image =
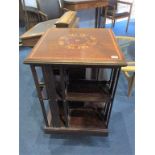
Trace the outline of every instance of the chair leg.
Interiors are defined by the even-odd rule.
[[[111,29],[112,28],[114,28],[115,24],[115,19],[112,19]]]
[[[135,73],[133,73],[133,74],[129,81],[128,82],[128,97],[130,97],[134,83],[135,83]]]
[[[98,8],[95,8],[95,28],[97,28],[97,24],[98,20],[97,21],[98,17]]]
[[[113,29],[115,25],[115,18],[113,21]]]
[[[126,33],[128,30],[129,23],[130,19],[130,15],[128,18],[126,29]]]
[[[103,8],[102,9],[103,12],[103,9],[105,9],[103,22],[103,28],[105,28],[106,24],[107,13],[108,7],[107,7]]]
[[[113,20],[112,18],[111,28],[113,28]]]
[[[98,15],[99,13],[98,17],[99,15],[98,19],[99,17],[98,22],[98,28],[101,28],[101,14],[102,8],[99,8],[99,12]]]

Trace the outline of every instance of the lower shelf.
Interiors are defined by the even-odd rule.
[[[48,127],[44,127],[44,132],[47,134],[77,134],[81,135],[82,134],[86,135],[99,136],[108,136],[108,130],[106,129],[101,129],[103,130],[99,129],[96,129],[92,130],[94,129],[90,129],[74,128],[67,128],[63,127],[59,128]]]
[[[99,117],[97,113],[92,110],[88,109],[88,110],[79,109],[75,109],[70,111],[69,123],[69,127],[58,127],[58,128],[50,126],[51,127],[45,127],[44,129],[45,133],[49,133],[47,134],[54,133],[60,133],[65,134],[63,133],[72,134],[82,134],[97,135],[108,136],[108,130],[106,126],[104,121]]]

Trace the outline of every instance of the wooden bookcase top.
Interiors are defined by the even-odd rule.
[[[118,45],[114,35],[111,29],[104,29],[86,28],[88,29],[82,28],[69,28],[71,29],[63,28],[51,28],[45,33],[33,49],[32,51],[25,60],[24,63],[31,64],[50,64],[83,65],[99,65],[126,66],[126,63],[123,55]]]

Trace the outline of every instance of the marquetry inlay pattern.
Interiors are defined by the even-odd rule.
[[[86,49],[96,45],[97,44],[97,40],[95,36],[83,33],[76,34],[72,33],[73,34],[68,34],[67,36],[63,36],[59,38],[58,43],[61,46],[63,46],[68,49]]]

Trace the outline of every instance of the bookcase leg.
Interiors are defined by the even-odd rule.
[[[37,92],[37,93],[40,103],[43,115],[45,124],[47,127],[49,126],[47,118],[46,110],[45,109],[44,102],[42,97],[41,92],[39,85],[39,82],[36,70],[34,65],[29,66],[31,67],[31,70],[35,84]]]
[[[43,115],[46,126],[49,126],[47,118],[47,116],[44,103],[43,100],[40,100],[40,103]]]
[[[111,87],[110,90],[111,96],[111,100],[109,104],[107,104],[106,112],[104,113],[106,113],[105,118],[107,127],[108,127],[109,121],[111,114],[111,112],[113,104],[114,97],[115,95],[118,82],[120,72],[120,68],[117,68],[113,70],[112,81]]]
[[[109,80],[110,86],[109,85],[110,89],[112,85],[112,82],[114,74],[114,69],[111,69],[110,82]]]

